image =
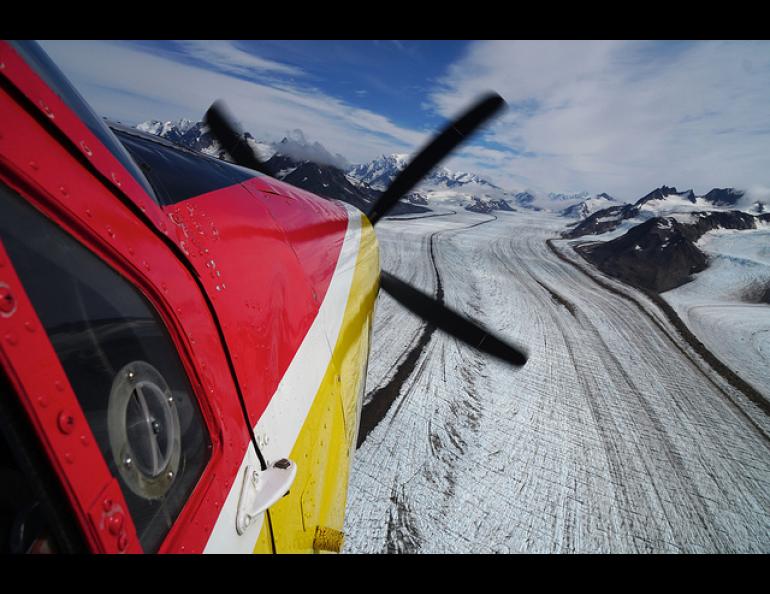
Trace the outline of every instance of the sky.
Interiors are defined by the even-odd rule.
[[[294,130],[356,164],[393,152],[413,154],[484,91],[495,90],[507,100],[509,108],[442,164],[452,169],[474,172],[507,189],[547,192],[604,192],[631,202],[663,184],[703,194],[713,187],[734,187],[763,193],[770,189],[770,41],[454,41],[448,40],[274,41],[56,41],[39,42],[99,114],[132,125],[148,120],[199,119],[215,99],[224,99],[243,127],[259,139],[275,142]]]

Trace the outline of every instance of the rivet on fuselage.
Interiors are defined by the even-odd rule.
[[[0,313],[4,317],[10,317],[15,311],[17,307],[15,297],[8,286],[0,285]]]
[[[43,111],[47,116],[48,117],[53,120],[55,117],[53,113],[45,102],[41,99],[39,101],[38,99],[38,104]]]
[[[75,419],[73,415],[67,410],[62,410],[59,414],[57,418],[57,422],[59,429],[63,434],[68,435],[73,431],[75,424]]]

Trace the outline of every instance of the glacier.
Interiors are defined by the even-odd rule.
[[[494,552],[665,553],[770,552],[770,417],[711,368],[682,337],[656,304],[641,293],[591,268],[559,234],[566,221],[555,214],[525,212],[484,214],[445,211],[434,216],[382,221],[377,227],[383,268],[435,295],[440,282],[445,303],[529,349],[530,361],[520,371],[485,357],[436,330],[422,347],[423,323],[382,293],[377,304],[366,394],[370,397],[393,380],[397,368],[409,352],[417,356],[412,372],[398,386],[395,400],[355,453],[348,498],[345,553],[471,553]]]

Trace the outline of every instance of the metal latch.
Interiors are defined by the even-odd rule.
[[[236,530],[239,535],[243,534],[259,515],[265,511],[287,494],[296,476],[297,467],[295,463],[288,459],[280,459],[269,468],[263,471],[256,467],[250,465],[246,467],[236,515]]]

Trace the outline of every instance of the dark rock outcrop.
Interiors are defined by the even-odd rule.
[[[580,253],[604,272],[633,286],[657,292],[662,292],[683,284],[689,280],[691,274],[706,269],[707,258],[683,233],[682,225],[673,219],[655,218],[647,221],[633,228],[622,236],[611,241],[586,245],[576,248]]]
[[[587,235],[599,234],[613,230],[619,226],[623,220],[637,216],[640,210],[638,206],[627,204],[617,206],[613,206],[596,212],[590,215],[569,230],[562,233],[562,237],[570,239],[576,238]]]
[[[716,206],[733,206],[746,194],[742,191],[736,190],[732,188],[714,188],[704,195],[703,198]]]
[[[693,215],[688,222],[681,222],[672,217],[658,217],[650,219],[634,227],[622,236],[610,241],[585,244],[575,248],[578,252],[604,272],[633,286],[656,292],[663,292],[679,286],[691,280],[691,275],[705,269],[709,263],[706,255],[698,249],[695,243],[704,233],[717,229],[734,229],[743,230],[756,228],[758,222],[770,222],[770,214],[755,216],[739,211],[700,213]]]
[[[635,204],[636,206],[640,206],[652,200],[663,200],[666,196],[677,195],[687,200],[692,203],[695,203],[695,195],[692,189],[680,192],[674,187],[667,187],[665,185],[654,190],[640,199]]]

